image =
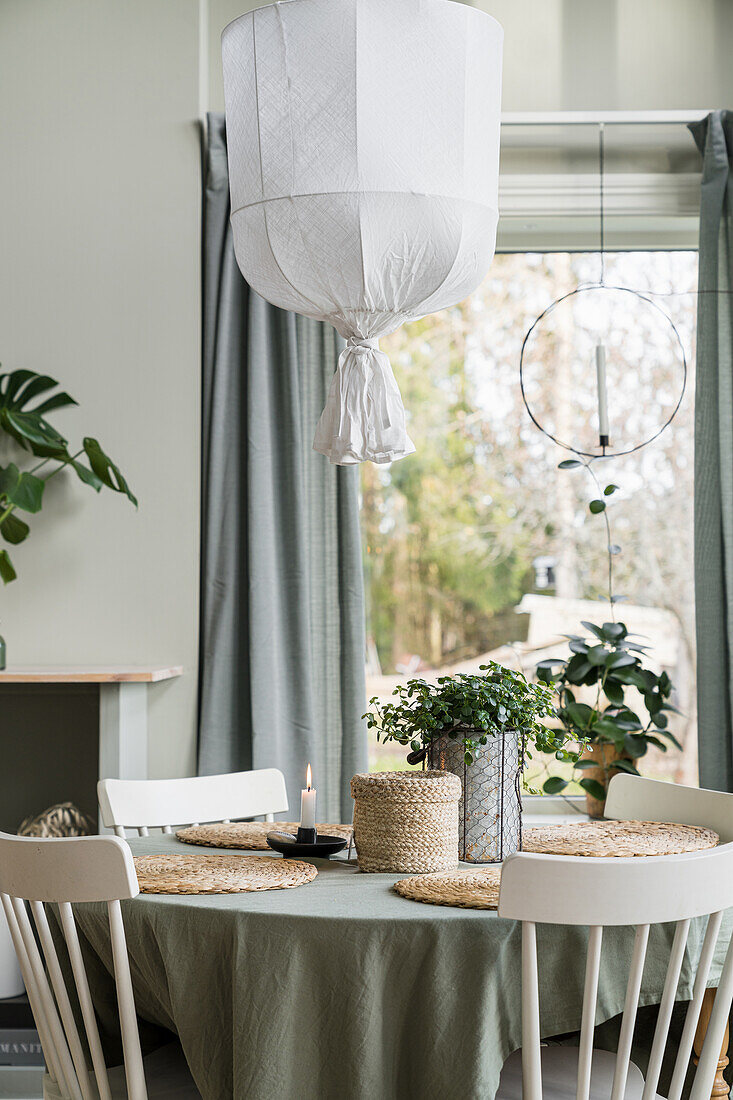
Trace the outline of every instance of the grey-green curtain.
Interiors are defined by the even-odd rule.
[[[350,777],[366,768],[364,652],[364,607],[358,507],[358,469],[335,467],[312,449],[312,438],[342,344],[332,327],[272,307],[247,286],[236,264],[229,225],[229,200],[224,115],[209,115],[205,166],[203,387],[202,558],[199,771],[203,774],[273,766],[285,772],[291,811],[297,816],[307,762],[311,762],[319,795],[318,820],[351,820]]]
[[[733,791],[733,298],[730,291],[733,285],[733,113],[718,110],[690,127],[703,156],[700,232],[695,434],[695,579],[697,635],[698,729],[700,781],[704,787]]]

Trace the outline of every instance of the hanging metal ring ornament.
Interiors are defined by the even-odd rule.
[[[520,355],[519,375],[521,395],[526,410],[531,420],[540,431],[553,442],[564,449],[583,457],[595,458],[618,457],[636,452],[651,443],[662,434],[675,418],[683,400],[686,389],[688,369],[687,360],[680,334],[677,328],[664,310],[649,297],[631,288],[611,285],[601,282],[579,286],[553,301],[534,321],[524,337]],[[607,443],[599,442],[600,452],[582,450],[558,438],[542,425],[530,406],[525,389],[524,372],[525,351],[533,333],[546,317],[560,304],[582,293],[599,289],[627,293],[650,305],[668,324],[679,351],[682,367],[682,383],[678,399],[669,416],[659,428],[644,441],[621,450],[611,451]]]
[[[605,282],[604,161],[604,123],[599,123],[600,239],[601,274],[599,282],[580,285],[551,302],[535,319],[524,336],[520,353],[519,370],[520,389],[523,403],[532,422],[548,438],[558,446],[579,456],[593,459],[616,457],[630,454],[640,450],[659,437],[673,421],[682,403],[686,389],[688,370],[687,358],[679,331],[667,313],[647,295],[629,287],[610,285]],[[527,397],[524,376],[525,354],[533,333],[542,322],[561,304],[583,293],[598,290],[605,290],[630,294],[653,308],[667,323],[678,348],[682,367],[682,383],[678,399],[670,414],[661,426],[651,435],[641,442],[621,450],[611,451],[607,424],[604,425],[605,395],[605,347],[601,346],[603,352],[601,368],[597,357],[599,396],[599,443],[600,453],[585,451],[561,440],[544,427],[532,410]]]

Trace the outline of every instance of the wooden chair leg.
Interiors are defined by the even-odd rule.
[[[708,988],[705,992],[699,1020],[694,1040],[695,1064],[698,1062],[702,1049],[708,1026],[716,992],[715,988]],[[726,1026],[724,1038],[710,1100],[717,1100],[729,1097],[729,1088],[723,1076],[724,1071],[728,1064],[729,1027]]]

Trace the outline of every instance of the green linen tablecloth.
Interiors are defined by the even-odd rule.
[[[521,927],[490,912],[424,905],[400,897],[390,888],[399,876],[360,873],[354,863],[317,860],[318,878],[297,889],[218,896],[144,896],[122,903],[138,1016],[177,1033],[203,1100],[493,1100],[505,1057],[521,1045]],[[543,1036],[552,1036],[580,1028],[587,928],[538,927]],[[75,906],[95,1003],[104,1032],[114,1030],[115,1007],[105,906]],[[597,1022],[608,1020],[622,1011],[634,931],[608,928],[604,938]],[[659,1003],[674,925],[652,928],[640,1004]],[[693,922],[678,994],[679,1000],[691,997],[691,978],[704,935],[704,920]],[[130,840],[133,854],[198,850],[167,835]],[[716,984],[725,951],[719,946],[709,984]]]

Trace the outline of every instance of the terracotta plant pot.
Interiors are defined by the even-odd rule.
[[[597,762],[598,766],[593,768],[583,769],[583,777],[596,780],[605,788],[612,777],[622,769],[612,767],[614,762],[621,759],[631,759],[628,755],[618,751],[614,744],[608,743],[596,743],[589,746],[582,755],[581,759]],[[590,818],[603,818],[605,809],[605,800],[598,800],[586,792],[586,809]]]

